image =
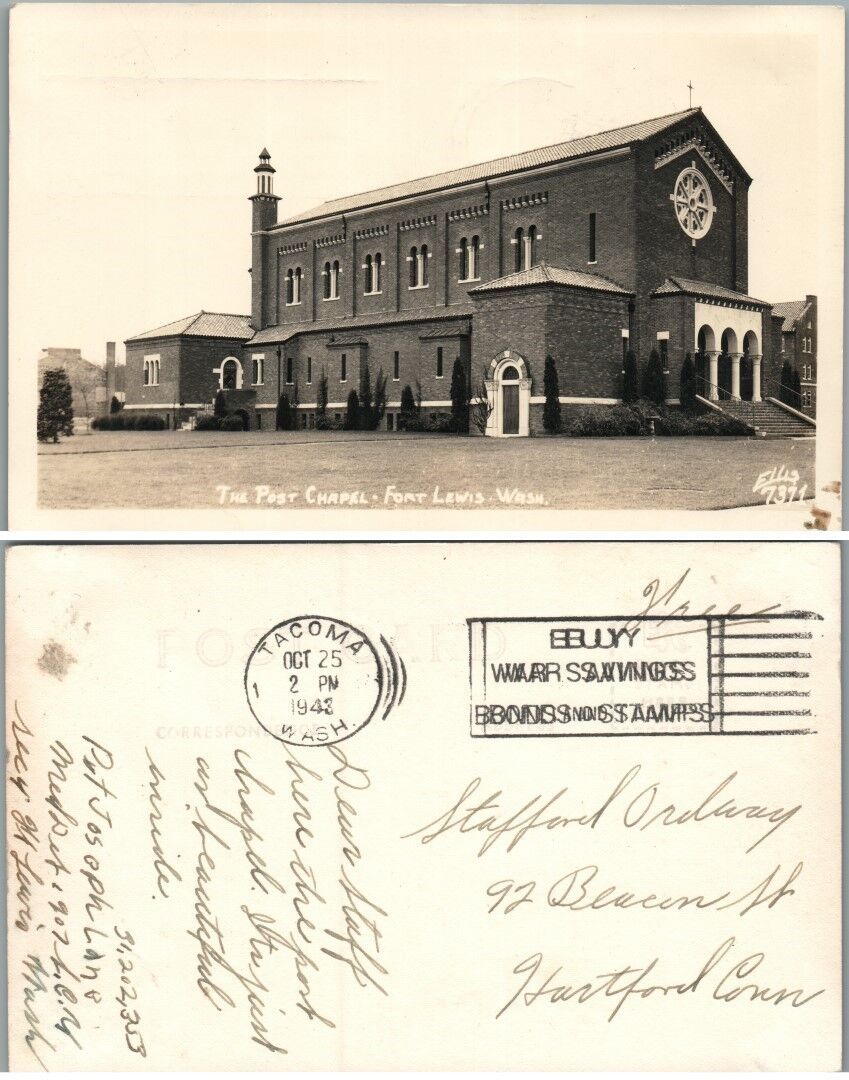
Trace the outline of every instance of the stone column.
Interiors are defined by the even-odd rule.
[[[761,402],[761,364],[762,356],[755,354],[750,357],[752,365],[752,402]]]
[[[731,367],[731,401],[740,401],[740,364],[742,354],[738,352],[730,353]]]
[[[708,378],[709,384],[708,391],[708,398],[712,401],[717,401],[719,397],[718,392],[718,360],[720,355],[718,349],[705,352],[709,362],[709,371]]]

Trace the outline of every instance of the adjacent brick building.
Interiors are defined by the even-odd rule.
[[[781,317],[781,327],[780,362],[786,361],[799,372],[801,385],[801,411],[812,417],[816,417],[817,355],[817,296],[807,295],[804,300],[775,304],[772,314]]]
[[[275,406],[283,392],[295,403],[301,427],[313,426],[320,379],[327,375],[330,415],[341,414],[364,364],[388,377],[387,428],[396,425],[403,386],[415,387],[424,411],[449,411],[452,369],[459,357],[472,393],[485,393],[492,406],[487,435],[523,435],[540,429],[545,357],[555,358],[563,404],[620,401],[624,355],[630,347],[643,362],[656,348],[666,364],[670,402],[677,399],[680,368],[686,353],[701,353],[700,390],[705,397],[760,398],[777,392],[780,367],[771,304],[748,296],[748,174],[699,107],[657,119],[330,202],[279,222],[273,167],[266,149],[260,155],[252,204],[251,315],[200,314],[127,340],[127,407],[157,411],[178,420],[209,405],[219,389],[225,390],[230,410],[243,412],[252,427],[273,427]]]

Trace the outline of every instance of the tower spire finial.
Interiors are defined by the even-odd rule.
[[[690,78],[687,85],[689,92],[689,108],[692,108],[692,98],[693,84]]]

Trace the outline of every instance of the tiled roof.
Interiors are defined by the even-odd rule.
[[[809,305],[806,300],[802,300],[776,304],[773,307],[773,314],[781,316],[783,319],[782,332],[791,332],[795,329],[799,319],[803,316]]]
[[[425,330],[420,335],[420,339],[427,340],[458,336],[467,336],[471,331],[471,324],[469,319],[463,319],[450,322],[446,322],[440,323]]]
[[[253,334],[249,316],[206,312],[202,311],[195,314],[137,335],[126,340],[130,342],[148,339],[179,336],[228,338],[246,340]]]
[[[605,277],[572,269],[550,266],[544,261],[530,269],[509,274],[478,286],[470,291],[470,295],[505,289],[523,288],[550,284],[630,296],[629,292]]]
[[[668,277],[659,288],[653,292],[652,296],[661,296],[683,294],[747,304],[765,307],[769,307],[768,303],[713,283],[677,277]]]
[[[469,166],[329,201],[279,223],[281,227],[345,213],[376,204],[397,200],[467,183],[484,181],[524,170],[625,147],[649,138],[682,120],[701,113],[701,108],[693,108],[633,124]]]
[[[471,315],[474,309],[469,304],[457,304],[443,309],[423,309],[407,311],[366,314],[345,318],[335,322],[308,322],[268,327],[256,333],[250,341],[251,346],[267,343],[282,343],[303,333],[324,333],[331,334],[346,333],[355,329],[361,328],[422,322],[434,322],[442,320],[454,320]]]

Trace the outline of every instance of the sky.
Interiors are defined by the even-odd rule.
[[[482,5],[23,5],[11,13],[10,260],[10,358],[35,361],[46,346],[79,347],[87,358],[102,364],[106,341],[122,339],[201,310],[249,314],[250,204],[258,153],[264,145],[272,152],[280,219],[329,199],[685,109],[690,92],[753,179],[749,209],[750,294],[776,302],[835,290],[833,266],[842,248],[842,12],[835,8],[758,7],[663,8]]]

